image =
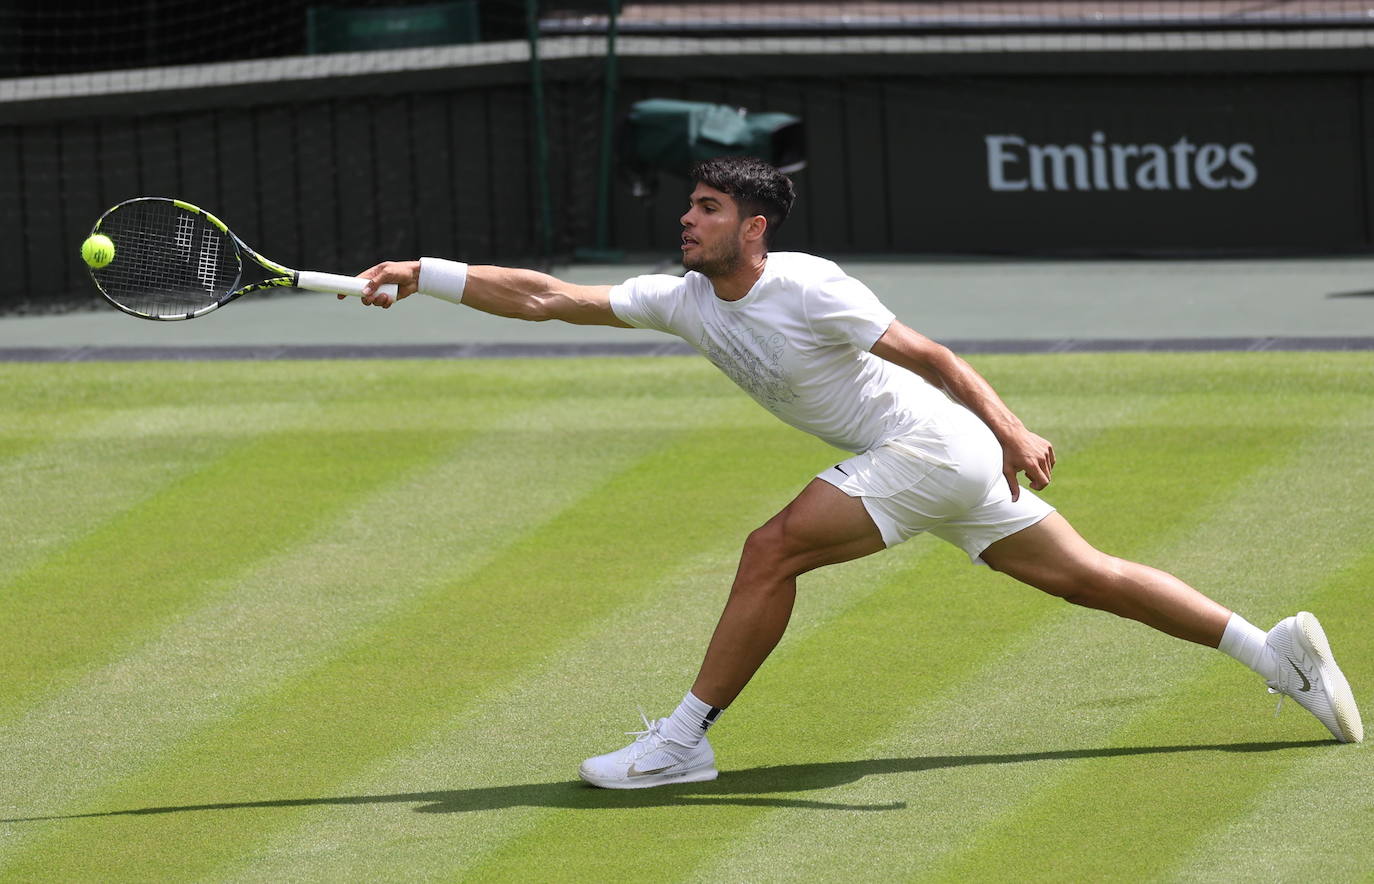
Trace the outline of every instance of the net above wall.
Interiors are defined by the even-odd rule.
[[[701,37],[825,36],[834,39],[872,35],[944,37],[946,47],[983,51],[1055,48],[1066,37],[1198,33],[1197,45],[1261,47],[1275,42],[1316,47],[1351,45],[1351,33],[1374,27],[1374,0],[1293,0],[1257,3],[1246,0],[962,0],[823,2],[619,2],[612,0],[448,0],[426,3],[403,0],[351,0],[339,4],[304,0],[232,0],[210,7],[192,0],[151,0],[137,4],[113,4],[96,0],[67,0],[57,3],[22,0],[0,10],[0,78],[300,56],[338,52],[398,49],[524,39],[532,16],[541,35],[605,35],[614,17],[616,30],[624,36]]]

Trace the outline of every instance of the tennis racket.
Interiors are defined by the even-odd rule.
[[[94,283],[108,301],[127,314],[151,320],[184,320],[202,316],[249,292],[275,287],[293,287],[314,291],[360,296],[367,280],[337,274],[291,270],[255,252],[213,214],[181,200],[158,197],[140,197],[121,202],[101,215],[91,233],[106,235],[114,244],[114,257],[105,267],[88,267]],[[395,296],[396,285],[383,285],[377,289]]]

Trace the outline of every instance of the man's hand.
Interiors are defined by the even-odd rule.
[[[1038,491],[1046,487],[1051,480],[1055,457],[1052,445],[1042,437],[1024,429],[1014,438],[1003,442],[1004,470],[1013,502],[1019,499],[1020,487],[1017,481],[1017,474],[1022,471],[1026,474],[1032,489]]]
[[[408,261],[392,262],[381,262],[358,275],[371,281],[365,288],[361,301],[364,305],[380,307],[384,309],[416,292],[418,285],[420,261]],[[397,285],[397,295],[393,298],[388,294],[376,292],[377,287],[386,283],[393,283]],[[339,295],[340,300],[349,296]]]

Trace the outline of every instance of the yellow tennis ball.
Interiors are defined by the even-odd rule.
[[[93,234],[84,241],[81,248],[81,255],[86,264],[93,269],[99,269],[108,265],[113,261],[115,254],[114,244],[108,236],[101,234]]]

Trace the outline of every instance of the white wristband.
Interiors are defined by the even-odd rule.
[[[428,296],[451,302],[456,304],[461,303],[468,272],[468,264],[462,262],[430,257],[421,257],[417,291]]]

